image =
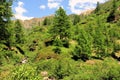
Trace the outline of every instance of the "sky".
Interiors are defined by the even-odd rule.
[[[48,16],[54,14],[57,9],[61,6],[66,12],[68,14],[79,14],[87,10],[95,9],[96,7],[97,2],[103,3],[109,0],[18,0],[14,2],[12,8],[14,14],[14,18],[17,19],[24,20],[28,20],[34,18],[40,18],[46,16]]]

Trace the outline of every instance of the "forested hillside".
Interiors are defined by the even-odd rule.
[[[0,3],[0,80],[120,80],[120,0],[109,0],[105,3],[103,4],[97,3],[97,6],[95,10],[91,10],[88,14],[83,14],[77,15],[75,14],[67,15],[65,10],[61,7],[54,13],[53,12],[54,16],[49,16],[42,19],[33,19],[32,21],[28,21],[22,22],[19,20],[11,20],[12,14],[13,14],[10,6],[12,5],[13,1],[11,0],[1,0]],[[30,27],[32,28],[27,28]]]

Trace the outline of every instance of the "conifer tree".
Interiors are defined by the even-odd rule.
[[[46,17],[43,22],[43,26],[44,24],[45,26],[49,24],[48,18]]]
[[[100,4],[101,3],[97,2],[97,6],[95,10],[95,14],[96,12],[97,14],[100,9]]]
[[[73,21],[73,25],[76,25],[79,21],[80,23],[80,16],[78,15],[74,15],[73,19],[74,17]]]
[[[13,0],[1,0],[0,3],[0,42],[6,44],[9,48],[10,46],[10,38],[11,34],[10,32],[11,28],[10,30],[11,26],[11,22],[12,12],[10,5],[11,7]]]
[[[77,59],[81,59],[85,61],[90,58],[92,51],[92,43],[93,39],[92,41],[92,36],[84,30],[82,29],[81,29],[77,39],[78,43],[78,45],[77,45],[72,53],[73,57],[76,57],[76,61]]]
[[[53,24],[51,31],[50,31],[52,35],[54,38],[54,39],[59,38],[61,40],[68,39],[70,35],[70,25],[71,27],[70,22],[68,16],[67,17],[66,13],[62,7],[61,7],[56,11]]]
[[[16,38],[15,42],[18,43],[23,43],[24,41],[24,34],[22,25],[18,19],[15,23],[15,40]]]

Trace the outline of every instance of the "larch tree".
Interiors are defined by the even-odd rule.
[[[10,29],[12,25],[11,24],[12,10],[11,8],[13,0],[1,0],[0,3],[0,43],[3,43],[9,47],[10,47],[10,41],[11,43],[10,37],[12,33],[10,33],[11,29]]]
[[[77,45],[72,53],[73,57],[75,60],[82,59],[84,61],[88,60],[91,56],[92,51],[92,47],[93,39],[91,35],[87,32],[85,30],[81,29],[79,34],[78,35],[77,39],[78,45]]]
[[[80,22],[80,16],[78,15],[74,15],[73,19],[74,17],[73,21],[73,25],[75,25]]]
[[[46,17],[43,22],[43,24],[44,26],[49,25],[51,24],[50,19],[47,17]]]
[[[95,10],[95,13],[98,13],[100,9],[100,4],[101,3],[97,2],[97,6]]]
[[[62,7],[61,7],[56,11],[53,24],[51,31],[50,31],[52,35],[54,38],[54,39],[58,38],[56,39],[64,40],[69,38],[70,34],[70,29],[71,25],[68,17],[66,13]]]
[[[15,40],[16,38],[15,42],[19,44],[20,43],[24,43],[24,36],[23,27],[19,20],[18,19],[15,23]]]

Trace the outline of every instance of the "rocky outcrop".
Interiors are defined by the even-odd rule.
[[[49,18],[53,17],[55,15],[49,15],[51,16],[47,16],[40,18],[33,18],[29,20],[27,20],[21,21],[22,25],[26,28],[31,28],[35,26],[41,26],[42,24],[42,23],[46,17]]]

